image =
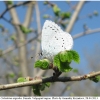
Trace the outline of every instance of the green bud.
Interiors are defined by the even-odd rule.
[[[53,8],[53,10],[56,16],[58,16],[60,12],[60,8],[56,5],[54,5]]]
[[[96,16],[98,16],[98,11],[95,11],[92,13]]]
[[[51,17],[47,14],[46,14],[42,17],[45,18],[49,18]]]

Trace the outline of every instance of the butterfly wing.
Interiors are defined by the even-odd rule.
[[[61,51],[68,50],[72,49],[73,45],[73,40],[70,34],[65,32],[63,32],[55,34],[52,38],[52,41],[49,41],[50,51],[52,51],[51,54],[53,56],[57,54]]]
[[[49,58],[47,57],[50,56],[49,53],[51,49],[51,47],[49,45],[50,42],[48,41],[52,41],[53,36],[60,32],[63,32],[59,26],[53,22],[48,20],[46,20],[43,27],[42,34],[41,44],[42,46],[42,51],[43,57]]]

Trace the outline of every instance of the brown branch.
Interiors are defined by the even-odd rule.
[[[94,76],[100,75],[100,71],[96,72],[92,72],[88,74],[82,76],[78,76],[66,77],[59,77],[54,80],[52,80],[52,77],[47,78],[43,79],[43,81],[44,83],[49,82],[65,82],[78,81],[85,80],[89,78],[96,77]]]
[[[35,7],[36,12],[36,16],[37,28],[38,35],[37,39],[40,40],[41,38],[41,26],[40,15],[40,11],[38,6],[38,2],[36,2]],[[34,60],[36,61],[37,59],[37,55],[40,51],[40,42],[36,42],[35,56]],[[34,71],[33,74],[33,76],[37,74],[37,69],[32,70]]]
[[[24,42],[23,44],[19,44],[16,46],[12,46],[2,52],[2,56],[3,55],[12,51],[12,50],[16,50],[14,49],[19,48],[27,44],[28,43],[32,42],[33,41],[37,38],[37,36],[29,40]]]
[[[6,12],[7,13],[10,9],[21,6],[22,5],[24,5],[31,2],[32,1],[25,1],[27,2],[22,2],[18,4],[13,5],[5,9],[5,10],[0,16],[0,18],[2,18]]]
[[[90,34],[98,32],[100,32],[100,28],[96,28],[98,29],[88,30],[84,32],[79,33],[73,36],[72,35],[73,39],[74,39],[84,36]]]
[[[81,9],[85,2],[86,1],[79,1],[79,3],[78,3],[74,12],[72,16],[68,25],[66,29],[66,32],[70,33],[70,31],[71,31],[74,24],[76,20]]]
[[[40,40],[41,38],[41,26],[40,15],[40,11],[38,6],[38,2],[37,1],[35,5],[36,13],[36,17],[37,27],[38,35],[37,39]],[[37,56],[38,53],[39,53],[40,49],[40,42],[37,42],[36,51],[36,56]],[[37,57],[36,58],[35,56],[35,61],[36,59]]]
[[[36,80],[26,82],[16,83],[3,85],[0,85],[0,90],[4,90],[9,89],[21,87],[30,86],[32,85],[41,83],[43,81],[40,79]]]
[[[28,77],[28,72],[27,61],[27,57],[26,53],[27,55],[26,51],[27,52],[25,44],[23,47],[19,48],[18,49],[18,54],[20,62],[19,65],[20,65],[20,69],[22,73],[22,76],[26,77],[27,75]],[[16,25],[14,25],[14,27],[16,31],[17,35],[16,34],[17,38],[17,44],[15,45],[20,45],[18,44],[22,45],[23,45],[23,44],[26,40],[26,36],[24,35],[20,29],[20,27]],[[12,18],[12,21],[16,24],[20,24],[20,22],[15,8],[11,9],[9,11]],[[22,89],[21,92],[24,96],[25,95],[29,93],[28,90],[28,88],[26,87]],[[11,5],[7,5],[7,2],[5,2],[7,6],[7,8],[11,7]],[[22,41],[24,42],[21,42]]]
[[[34,1],[30,3],[29,3],[26,14],[25,19],[23,24],[25,27],[29,27],[29,26],[31,22],[33,13],[33,9],[35,4],[35,1]]]
[[[53,79],[53,77],[44,78],[42,79],[38,78],[38,79],[26,82],[17,83],[2,85],[0,85],[0,90],[5,90],[15,88],[29,86],[33,86],[31,85],[37,84],[49,82],[65,82],[78,81],[84,80],[94,77],[98,75],[100,75],[100,71],[96,72],[92,72],[88,74],[80,76],[64,77],[60,77]]]

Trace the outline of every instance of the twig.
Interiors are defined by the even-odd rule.
[[[18,4],[13,5],[10,7],[5,9],[5,10],[0,16],[0,18],[2,18],[6,12],[13,8],[23,5],[27,4],[28,3],[33,2],[31,1],[25,1],[27,2],[22,2]]]
[[[86,35],[98,32],[100,32],[100,28],[96,28],[98,29],[88,30],[84,32],[79,33],[73,36],[73,39],[75,39],[83,36]]]
[[[66,77],[60,77],[53,79],[52,78],[52,77],[45,78],[41,79],[40,78],[38,79],[26,82],[17,83],[2,85],[0,85],[0,90],[5,90],[15,88],[29,86],[33,86],[31,85],[37,84],[49,82],[65,82],[78,81],[85,80],[89,78],[96,77],[94,76],[100,75],[100,71],[96,72],[92,72],[88,74],[82,76],[78,76]]]
[[[37,36],[29,40],[24,42],[23,44],[19,44],[18,46],[12,46],[2,52],[2,56],[3,55],[12,51],[12,50],[16,50],[14,49],[19,48],[25,45],[26,45],[26,44],[31,42],[37,38]]]
[[[3,16],[2,15],[2,19],[6,21],[6,22],[11,24],[12,25],[14,24],[9,20],[7,19]]]
[[[27,10],[25,18],[23,25],[26,27],[30,27],[29,26],[31,22],[33,13],[33,9],[35,4],[35,0],[33,4],[33,2],[29,4]]]
[[[55,6],[55,4],[49,1],[46,1],[48,5],[52,6],[51,7]]]

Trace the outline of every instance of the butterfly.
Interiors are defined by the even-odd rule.
[[[62,51],[67,50],[71,50],[73,46],[73,40],[72,36],[68,33],[63,31],[56,23],[49,20],[46,20],[43,26],[42,33],[41,43],[42,51],[42,57],[45,58],[50,59],[48,60],[52,61],[55,55]]]

